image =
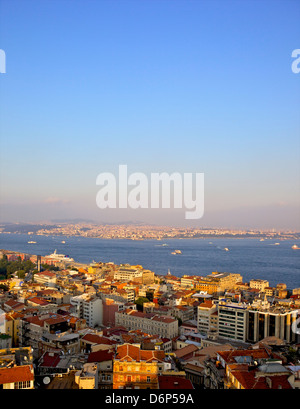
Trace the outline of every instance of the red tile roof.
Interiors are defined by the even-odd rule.
[[[137,346],[129,344],[125,344],[117,347],[116,355],[116,359],[124,361],[134,361],[138,362],[143,361],[149,362],[158,361],[163,361],[165,357],[165,352],[160,350],[142,350]]]
[[[0,385],[17,382],[33,381],[34,379],[34,373],[32,365],[26,365],[22,366],[17,366],[10,368],[0,368]]]
[[[58,353],[52,353],[46,352],[42,358],[42,361],[40,365],[42,367],[52,367],[52,368],[57,366],[61,359]]]
[[[278,388],[287,389],[292,389],[292,387],[288,381],[290,374],[286,375],[277,375],[263,376],[259,376],[256,370],[248,371],[248,365],[236,365],[237,369],[233,368],[232,373],[235,378],[236,378],[243,388],[248,389],[280,389]]]

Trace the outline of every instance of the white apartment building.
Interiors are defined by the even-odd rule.
[[[75,314],[78,318],[85,319],[87,326],[94,328],[96,326],[102,325],[103,319],[103,306],[102,301],[100,298],[86,294],[82,294],[71,298],[70,302],[76,309]]]
[[[216,320],[212,317],[214,313],[216,313],[217,309],[217,305],[212,302],[211,300],[207,300],[199,305],[198,307],[197,316],[197,330],[198,332],[206,334],[211,331],[217,331],[217,329]]]
[[[225,338],[234,339],[240,341],[246,342],[247,336],[247,316],[248,318],[247,304],[243,303],[238,303],[228,302],[224,300],[219,302],[218,311],[218,332],[220,337]]]

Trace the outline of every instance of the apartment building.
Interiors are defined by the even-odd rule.
[[[107,327],[111,327],[115,326],[115,313],[119,311],[123,311],[125,307],[124,308],[124,303],[122,302],[117,301],[110,298],[106,298],[103,302],[103,325]]]
[[[183,275],[180,280],[180,283],[181,287],[188,288],[194,288],[196,279],[197,279],[197,276],[195,276]]]
[[[249,284],[250,288],[254,288],[260,290],[258,291],[263,291],[267,288],[269,287],[269,282],[267,280],[257,279],[251,279],[249,282]]]
[[[218,333],[221,338],[227,338],[245,342],[247,338],[247,305],[244,303],[236,303],[224,300],[220,300],[218,307]]]
[[[135,268],[133,268],[130,266],[125,265],[121,265],[119,269],[119,270],[114,273],[114,279],[120,281],[124,281],[126,282],[133,281],[138,278],[142,279],[143,274],[143,270]]]
[[[114,361],[113,372],[113,389],[158,389],[158,375],[163,373],[166,370],[171,369],[171,364],[166,362],[164,350],[143,350],[138,346],[126,343],[117,347],[116,354]]]
[[[299,310],[278,305],[272,306],[266,301],[259,301],[250,305],[248,312],[248,341],[257,342],[269,336],[274,336],[288,342],[295,342],[297,334],[293,329],[293,325],[299,316]]]
[[[20,366],[6,367],[0,368],[0,389],[34,389],[34,372],[33,365],[22,365]]]
[[[78,347],[78,342],[79,336],[77,333],[75,337],[71,337],[69,333],[70,331],[69,318],[55,314],[46,314],[43,316],[36,316],[24,317],[20,322],[20,346],[30,346],[33,348],[34,358],[39,357],[44,351],[58,348],[58,345],[62,349],[75,351]],[[71,338],[78,338],[74,341],[71,341]],[[72,345],[74,343],[77,345]]]
[[[134,330],[138,329],[144,332],[152,335],[156,335],[158,334],[163,337],[171,339],[178,336],[178,320],[174,318],[167,316],[161,316],[151,313],[147,314],[133,310],[128,309],[124,311],[120,311],[115,313],[115,322],[116,326],[123,326],[129,330]]]
[[[102,300],[96,296],[92,296],[89,294],[81,294],[81,295],[73,297],[70,300],[71,305],[75,306],[75,313],[77,317],[85,320],[87,325],[88,326],[93,328],[96,326],[102,325],[103,317],[103,309]]]
[[[242,282],[242,276],[239,274],[230,273],[222,272],[212,272],[211,274],[204,277],[200,277],[196,280],[195,285],[196,290],[205,292],[208,294],[212,294],[225,291],[225,290],[234,288],[237,282]]]
[[[113,290],[107,289],[101,289],[101,290],[98,294],[100,298],[104,301],[108,298],[122,303],[133,303],[135,300],[135,292],[133,289],[127,288],[126,289],[122,288],[123,289],[111,289]]]
[[[37,283],[42,284],[48,287],[56,287],[56,274],[52,272],[48,271],[43,271],[45,272],[41,272],[34,274],[34,281]]]
[[[210,332],[211,331],[217,331],[218,327],[217,326],[217,320],[216,322],[217,315],[215,314],[217,311],[217,305],[212,302],[214,301],[210,300],[204,300],[206,301],[202,303],[198,306],[197,321],[197,331],[201,333],[206,334]]]

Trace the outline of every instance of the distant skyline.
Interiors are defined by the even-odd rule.
[[[295,0],[155,0],[98,0],[52,0],[0,0],[0,48],[6,53],[6,73],[0,75],[0,143],[0,222],[33,222],[79,218],[111,223],[129,220],[163,225],[300,230],[300,75],[292,71],[292,51],[300,48],[300,3]],[[118,165],[126,163],[131,172],[203,172],[205,176],[205,195],[204,218],[193,221],[184,219],[184,210],[162,209],[99,209],[96,204],[96,177],[101,172],[117,173]]]

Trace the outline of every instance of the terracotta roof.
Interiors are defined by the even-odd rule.
[[[34,373],[32,365],[24,365],[22,366],[17,366],[10,368],[0,368],[0,384],[4,384],[17,382],[32,381],[34,380]]]
[[[236,362],[235,357],[239,356],[250,356],[254,359],[252,360],[265,359],[269,359],[270,357],[270,352],[265,348],[253,349],[249,349],[225,351],[219,351],[219,356],[222,357],[227,364]],[[276,358],[281,359],[281,357],[277,354],[273,352],[272,353],[272,358]]]
[[[195,345],[193,343],[175,351],[174,352],[177,358],[182,358],[189,355],[194,353],[195,352],[199,350],[199,348]]]
[[[82,339],[82,340],[87,341],[94,344],[100,344],[113,345],[117,344],[117,342],[101,336],[94,334],[86,334]]]
[[[288,381],[290,374],[286,375],[278,375],[262,376],[258,376],[258,371],[252,370],[248,371],[248,365],[237,364],[237,365],[230,366],[232,370],[231,372],[241,385],[246,389],[277,389],[281,388],[284,389],[292,389],[292,387]],[[234,369],[238,367],[240,369]]]
[[[165,357],[165,355],[164,351],[158,350],[143,350],[138,347],[138,346],[133,345],[126,343],[128,344],[121,345],[117,347],[116,355],[115,359],[126,361],[138,361],[136,362],[144,361],[148,362],[157,361],[163,361]]]
[[[40,272],[35,274],[35,276],[47,276],[51,278],[55,277],[56,275],[56,274],[49,271],[43,271],[45,272]]]
[[[38,305],[49,305],[49,302],[42,298],[34,297],[30,298],[27,300]]]

